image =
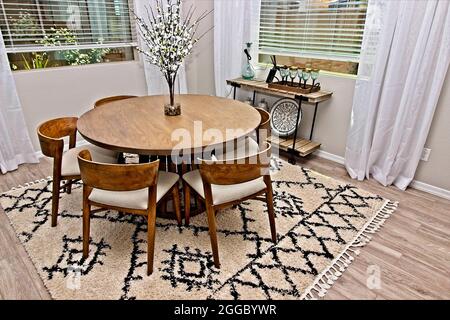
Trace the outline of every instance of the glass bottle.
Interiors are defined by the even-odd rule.
[[[252,43],[248,42],[250,43],[246,43],[246,48],[245,46],[244,52],[246,55],[246,61],[243,67],[242,72],[242,77],[247,80],[252,80],[255,76],[255,72],[254,68],[251,63],[252,58],[250,54],[251,50]]]

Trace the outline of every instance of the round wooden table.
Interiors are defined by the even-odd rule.
[[[166,156],[170,155],[175,151],[192,152],[208,146],[222,144],[243,137],[256,129],[262,119],[256,109],[246,104],[235,100],[203,95],[178,95],[175,100],[181,104],[181,116],[164,116],[164,105],[167,101],[168,96],[147,96],[112,102],[105,105],[91,110],[82,115],[77,122],[78,131],[86,140],[98,146],[116,151],[146,155],[155,155]]]

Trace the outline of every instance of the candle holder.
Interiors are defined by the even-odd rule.
[[[314,87],[316,83],[317,78],[318,80],[320,70],[318,69],[312,69],[311,72],[312,86]]]
[[[293,66],[290,67],[286,66],[280,66],[279,69],[281,77],[281,81],[268,83],[268,87],[281,90],[293,92],[297,94],[306,94],[319,91],[321,89],[320,85],[317,81],[319,76],[320,70],[318,69],[300,68]],[[308,80],[312,79],[312,84],[308,84]],[[298,83],[297,80],[297,76],[298,78]],[[287,79],[290,78],[290,81]]]
[[[302,86],[302,80],[304,69],[305,68],[299,68],[298,71],[298,76],[299,78],[298,85],[300,89]]]
[[[289,68],[286,66],[280,66],[280,72],[281,80],[283,81],[281,81],[283,85],[286,85],[287,82],[287,78],[289,74]]]
[[[304,82],[303,88],[305,89],[307,88],[306,85],[307,82],[310,78],[311,74],[311,70],[309,69],[305,69],[302,73],[302,78]]]
[[[289,70],[289,76],[291,79],[291,84],[290,84],[293,88],[295,85],[294,81],[298,74],[298,68],[296,67],[291,67]]]

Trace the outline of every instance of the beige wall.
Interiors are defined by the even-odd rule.
[[[103,97],[122,94],[141,95],[146,94],[146,85],[142,67],[139,62],[125,62],[93,65],[82,67],[65,67],[33,71],[13,72],[31,139],[36,150],[40,150],[35,129],[39,123],[52,118],[67,116],[79,116],[92,107],[93,102]]]
[[[421,162],[416,174],[416,180],[435,186],[448,190],[450,190],[450,72],[448,72],[434,117],[428,138],[425,146],[432,149],[429,160],[428,162]]]

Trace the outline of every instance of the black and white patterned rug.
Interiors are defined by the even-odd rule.
[[[58,227],[50,227],[51,205],[51,180],[43,180],[20,187],[0,195],[0,203],[20,240],[26,249],[51,296],[56,299],[305,299],[322,297],[359,252],[359,248],[369,241],[370,233],[374,233],[395,210],[397,204],[353,186],[277,159],[275,168],[272,173],[278,241],[275,245],[271,242],[269,225],[265,203],[257,200],[251,200],[217,213],[217,224],[221,269],[216,269],[213,264],[206,215],[202,214],[193,217],[190,226],[178,226],[174,220],[157,218],[154,274],[146,276],[147,227],[145,218],[111,211],[94,214],[91,223],[90,258],[82,260],[81,184],[76,184],[71,195],[61,194]]]

